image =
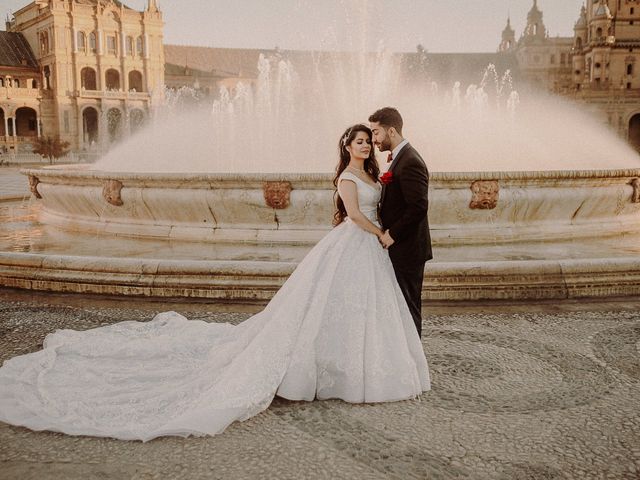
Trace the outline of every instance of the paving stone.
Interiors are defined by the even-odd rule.
[[[637,479],[640,471],[640,413],[637,400],[640,396],[639,356],[640,322],[639,304],[627,299],[626,303],[498,307],[485,304],[461,308],[426,308],[423,342],[433,377],[433,390],[416,400],[372,405],[354,405],[339,401],[293,402],[277,398],[266,411],[244,422],[231,425],[221,436],[194,438],[162,438],[146,443],[87,437],[75,437],[0,424],[0,479],[88,479],[101,478],[164,479],[324,478],[331,479],[502,479],[506,480],[597,479]],[[148,321],[159,311],[174,310],[196,320],[238,323],[252,315],[245,307],[181,301],[177,303],[20,293],[0,290],[0,360],[41,348],[45,335],[59,328],[88,329],[124,320]]]

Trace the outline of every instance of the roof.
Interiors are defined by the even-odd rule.
[[[0,31],[0,66],[11,67],[19,67],[37,69],[38,65],[37,61],[25,37],[20,33]]]
[[[509,70],[514,78],[518,77],[519,69],[515,55],[506,53],[427,53],[422,61],[424,66],[420,67],[421,60],[418,54],[403,54],[403,66],[406,73],[413,76],[421,76],[424,72],[428,77],[444,86],[450,85],[459,80],[464,84],[480,82],[487,67],[493,63],[500,75]]]
[[[275,50],[200,47],[176,45],[164,45],[165,63],[188,68],[205,72],[218,72],[226,74],[225,76],[236,76],[253,77],[258,75],[258,62],[260,54],[273,54]]]
[[[199,47],[172,45],[165,45],[166,74],[183,75],[186,68],[194,74],[209,72],[212,76],[258,78],[258,61],[261,53],[268,58],[280,55],[292,62],[299,76],[315,75],[318,70],[330,69],[336,59],[347,60],[355,54],[347,52],[327,52],[284,50]],[[510,69],[515,76],[518,69],[515,56],[495,53],[426,53],[426,69],[420,67],[420,53],[397,53],[393,57],[400,65],[405,74],[423,76],[425,73],[434,80],[449,82],[459,79],[463,82],[479,82],[488,64],[494,64],[501,73]],[[377,52],[368,53],[372,61],[376,61]]]

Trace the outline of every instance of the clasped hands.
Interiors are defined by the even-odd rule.
[[[383,234],[378,236],[379,243],[384,247],[382,248],[387,249],[395,243],[394,239],[390,236],[389,230],[385,230]]]

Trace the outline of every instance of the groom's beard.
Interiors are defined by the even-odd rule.
[[[390,151],[392,150],[391,145],[389,141],[383,141],[379,143],[378,147],[381,152],[386,151]]]

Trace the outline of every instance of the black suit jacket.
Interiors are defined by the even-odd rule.
[[[383,186],[380,208],[380,219],[384,230],[389,229],[391,237],[396,241],[389,249],[389,254],[393,264],[400,266],[411,266],[433,259],[428,219],[428,195],[429,173],[422,156],[408,143],[400,151],[389,168],[392,173],[392,181]]]

